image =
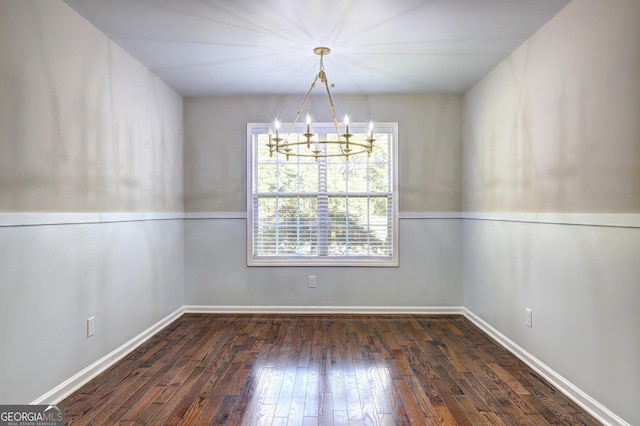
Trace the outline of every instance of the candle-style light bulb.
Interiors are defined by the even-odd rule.
[[[370,121],[369,126],[369,136],[371,140],[373,137],[373,132],[374,126],[373,121]]]
[[[306,133],[309,134],[310,134],[310,130],[311,118],[309,114],[307,114],[306,117]]]
[[[278,120],[276,118],[274,125],[274,126],[277,132],[280,128],[280,124]]]
[[[349,134],[349,119],[348,115],[345,115],[344,121],[345,123],[346,128],[346,132],[344,133]]]

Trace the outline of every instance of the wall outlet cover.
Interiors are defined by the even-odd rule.
[[[95,316],[93,316],[87,319],[87,337],[90,337],[94,335],[95,333]]]

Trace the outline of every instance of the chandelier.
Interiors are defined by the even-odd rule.
[[[374,144],[374,134],[373,121],[369,125],[369,129],[366,135],[355,135],[350,133],[349,126],[349,117],[345,115],[344,121],[345,131],[341,133],[326,74],[324,70],[323,57],[331,52],[328,47],[316,47],[313,52],[321,57],[319,71],[314,80],[285,136],[281,137],[279,120],[275,120],[275,137],[269,128],[269,136],[267,145],[271,156],[275,153],[283,154],[288,161],[291,156],[298,157],[306,157],[318,159],[324,157],[339,157],[344,156],[347,161],[350,156],[364,153],[371,154]],[[322,139],[311,132],[311,117],[307,113],[306,120],[306,132],[300,135],[304,138],[290,141],[293,128],[297,123],[312,92],[319,80],[325,86],[329,102],[331,114],[336,133],[336,140]],[[338,149],[330,150],[329,146],[338,147]]]

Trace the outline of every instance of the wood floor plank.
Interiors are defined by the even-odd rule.
[[[296,374],[296,367],[286,367],[284,371],[278,397],[276,404],[276,408],[275,417],[287,417],[291,407],[294,389]]]
[[[332,401],[333,409],[339,411],[344,411],[346,412],[348,408],[347,403],[346,391],[345,386],[345,378],[340,371],[328,377],[331,384]]]
[[[402,404],[406,417],[411,424],[418,424],[426,419],[430,417],[428,410],[423,410],[421,406],[418,403],[407,383],[405,379],[395,379],[393,383]]]
[[[447,383],[440,379],[432,381],[449,414],[454,420],[456,425],[465,426],[473,426],[463,406],[461,406],[457,398],[463,395],[461,392],[451,392],[451,389]]]
[[[344,383],[346,396],[347,408],[348,416],[349,420],[363,419],[362,406],[361,399],[360,395],[358,391],[357,380],[355,375],[347,375],[344,379]]]
[[[405,381],[411,396],[415,399],[416,403],[422,414],[424,418],[427,418],[432,420],[438,418],[438,415],[435,409],[425,391],[423,384],[417,377],[413,376],[409,377],[405,377]]]
[[[237,398],[230,390],[238,370],[235,366],[242,362],[240,359],[232,358],[220,363],[217,368],[208,367],[206,374],[209,376],[208,388],[199,394],[198,398],[185,414],[181,417],[180,422],[186,425],[205,423],[212,419],[215,423],[220,424],[225,421],[230,416],[232,407],[236,404]]]
[[[121,417],[127,420],[135,420],[129,416],[136,416],[140,412],[141,408],[147,405],[159,395],[159,390],[153,391],[157,383],[164,378],[172,367],[176,364],[180,365],[181,359],[174,356],[186,346],[179,341],[177,343],[169,345],[165,343],[165,347],[172,350],[161,352],[156,350],[157,359],[145,356],[136,359],[145,363],[149,363],[147,370],[126,388],[120,384],[118,395],[109,404],[105,404],[101,411],[96,413],[94,424],[114,422]],[[113,410],[125,408],[124,416],[121,416]],[[108,416],[106,420],[101,418],[101,412],[103,417]],[[154,363],[150,363],[153,359]]]
[[[314,417],[314,418],[319,416],[319,397],[320,393],[319,386],[319,382],[308,382],[305,397],[304,416],[307,417]]]
[[[597,426],[597,421],[462,316],[375,315],[224,315],[185,314],[117,363],[61,402],[69,425],[201,425],[216,424],[239,425],[402,425],[539,425],[556,424]]]
[[[307,391],[307,386],[309,382],[309,369],[305,367],[300,367],[298,366],[295,370],[295,378],[293,388],[292,397],[296,397],[305,398]]]
[[[333,425],[334,421],[333,396],[330,392],[321,392],[319,395],[319,408],[318,415],[319,423],[326,425]]]

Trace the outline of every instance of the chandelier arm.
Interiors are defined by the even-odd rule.
[[[311,93],[315,87],[317,81],[320,75],[319,73],[315,78],[310,87],[297,113],[294,120],[291,124],[285,138],[285,142],[283,143],[287,144],[288,143],[288,139],[301,114],[309,98]]]
[[[320,140],[313,143],[319,145],[338,145],[342,142],[335,141],[323,140]],[[350,141],[350,148],[355,146],[367,149],[369,148],[370,144],[366,143]],[[286,147],[289,147],[307,145],[307,141],[300,141],[296,142],[288,142]],[[289,155],[296,155],[292,153],[289,153]],[[285,148],[283,145],[281,148]]]
[[[314,158],[323,157],[321,158],[330,157],[345,157],[347,154],[342,153],[326,154],[319,155],[314,153],[307,153],[285,152],[281,152],[279,153],[288,157],[295,157]],[[356,155],[364,153],[368,153],[368,147],[363,149],[354,150],[348,154],[349,156]]]

